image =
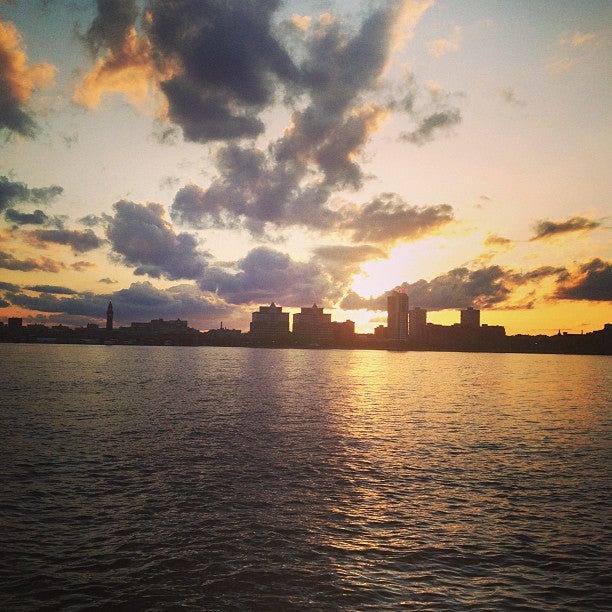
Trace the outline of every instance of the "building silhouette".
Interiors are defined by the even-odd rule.
[[[416,342],[423,342],[426,336],[427,314],[427,310],[417,307],[409,310],[409,335],[410,339]]]
[[[474,329],[480,327],[480,310],[470,307],[460,311],[460,326]]]
[[[387,340],[406,341],[408,336],[408,314],[409,306],[408,295],[404,292],[394,292],[387,296]]]
[[[0,342],[17,342],[79,344],[115,344],[199,346],[208,345],[231,346],[319,347],[369,349],[508,352],[517,353],[583,354],[612,355],[612,324],[605,324],[604,329],[578,334],[560,332],[553,336],[520,334],[507,337],[504,326],[480,324],[480,311],[470,308],[460,311],[461,323],[441,325],[426,322],[427,311],[420,308],[408,309],[408,298],[396,292],[388,296],[389,320],[394,338],[388,333],[389,329],[382,325],[377,326],[373,334],[356,334],[354,321],[339,322],[331,321],[331,316],[315,305],[310,308],[304,306],[293,322],[298,334],[289,333],[289,314],[273,303],[269,306],[259,306],[259,312],[252,312],[251,332],[247,335],[236,329],[226,329],[222,323],[220,329],[203,332],[188,327],[187,321],[154,319],[147,323],[134,322],[128,327],[112,328],[112,303],[108,304],[107,321],[113,330],[111,335],[97,323],[89,323],[84,327],[71,328],[62,324],[49,327],[39,323],[23,324],[22,317],[9,317],[6,324],[0,321]],[[400,342],[401,334],[406,328],[406,311],[409,318],[408,337]]]
[[[333,338],[334,341],[345,344],[353,342],[355,339],[355,323],[349,319],[343,322],[331,322],[331,326]]]
[[[286,340],[289,336],[289,312],[282,312],[282,307],[275,305],[273,301],[269,306],[260,306],[258,311],[252,313],[252,319],[250,325],[250,335],[253,340],[261,342],[273,342],[281,340]]]
[[[293,314],[293,335],[297,340],[309,342],[325,342],[331,340],[333,336],[331,317],[330,313],[323,313],[325,312],[315,304],[311,307],[302,307],[300,313]]]
[[[9,317],[8,320],[8,329],[11,330],[20,330],[22,327],[23,323],[23,319],[20,317]]]
[[[194,330],[188,327],[188,321],[179,319],[168,321],[160,318],[158,319],[154,319],[149,322],[131,322],[130,331],[151,334],[177,334],[190,333]]]
[[[109,301],[107,309],[106,326],[106,330],[108,331],[112,331],[113,329],[113,308],[112,303],[113,302]]]

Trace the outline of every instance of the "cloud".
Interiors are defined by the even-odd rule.
[[[151,57],[151,49],[147,39],[138,35],[134,24],[138,15],[138,8],[135,0],[97,0],[98,13],[82,39],[95,59],[104,50],[105,54],[96,60],[91,70],[85,74],[75,89],[73,97],[76,103],[89,108],[97,107],[103,95],[108,92],[121,93],[134,103],[140,103],[145,100],[156,83],[157,78]]]
[[[250,251],[247,256],[236,263],[237,273],[232,273],[217,267],[209,267],[198,283],[202,290],[214,292],[231,304],[269,303],[273,301],[288,306],[297,306],[339,298],[341,289],[335,287],[329,275],[325,273],[321,266],[315,262],[296,262],[288,255],[266,247],[259,247]]]
[[[522,107],[526,105],[526,101],[519,98],[511,87],[502,87],[498,89],[498,93],[501,98],[510,105],[518,107]]]
[[[337,225],[339,229],[351,232],[353,240],[357,242],[371,241],[377,243],[394,242],[398,240],[414,240],[437,229],[453,220],[453,211],[451,205],[440,205],[425,207],[409,206],[396,194],[387,193],[377,197],[363,207],[357,207],[347,206],[340,210],[343,218]]]
[[[271,227],[304,226],[324,232],[334,231],[344,217],[327,204],[335,191],[362,188],[365,179],[360,163],[364,148],[385,120],[393,105],[374,102],[371,98],[380,92],[382,78],[398,39],[398,20],[402,13],[414,24],[428,5],[403,2],[391,2],[369,13],[356,30],[351,30],[338,18],[325,14],[316,22],[302,23],[300,28],[290,25],[299,35],[297,56],[303,59],[296,67],[292,65],[287,78],[281,80],[293,101],[299,102],[291,115],[291,123],[280,137],[265,149],[232,143],[217,150],[215,160],[218,173],[206,188],[188,184],[177,192],[171,210],[172,219],[198,228],[243,228],[260,237]],[[197,105],[190,102],[188,108],[194,120],[203,121]],[[239,99],[239,93],[228,86],[228,93]],[[242,108],[246,102],[237,99],[235,108]],[[205,64],[197,69],[208,72],[211,68]]]
[[[135,0],[96,0],[98,14],[94,19],[83,39],[89,48],[93,56],[97,56],[102,49],[115,48],[120,47],[128,34],[138,15],[138,9]]]
[[[463,36],[462,28],[459,26],[455,26],[449,38],[445,39],[443,38],[434,40],[427,43],[427,49],[429,54],[434,58],[438,58],[449,53],[457,51],[460,47]]]
[[[45,225],[50,222],[50,217],[41,210],[39,208],[32,213],[22,213],[14,209],[10,208],[5,211],[5,218],[9,221],[17,225]]]
[[[431,310],[458,309],[470,307],[485,308],[512,308],[517,307],[510,302],[515,288],[555,276],[560,277],[565,274],[565,269],[546,266],[522,273],[493,265],[471,270],[466,267],[456,268],[429,281],[421,279],[413,283],[403,283],[394,289],[405,290],[409,297],[411,307],[419,307]],[[341,308],[353,310],[357,309],[386,310],[386,300],[387,292],[377,297],[366,299],[350,291],[340,304]],[[520,308],[531,307],[524,304]]]
[[[513,282],[517,285],[521,285],[536,281],[539,281],[547,277],[556,276],[560,278],[565,276],[567,272],[565,267],[541,266],[541,267],[525,272],[521,272],[519,273],[507,270],[506,275],[509,282]]]
[[[485,240],[485,246],[491,246],[508,247],[513,244],[512,240],[496,234],[489,234]]]
[[[78,292],[69,288],[61,286],[49,285],[36,285],[32,286],[27,286],[23,288],[27,290],[42,293],[48,293],[58,295],[76,295]]]
[[[256,116],[274,101],[277,84],[297,82],[298,72],[289,55],[273,34],[273,14],[279,6],[278,0],[261,0],[257,2],[230,1],[221,3],[210,0],[179,0],[172,2],[158,0],[150,3],[148,11],[147,33],[153,47],[158,72],[165,74],[172,70],[172,75],[162,80],[160,86],[168,101],[168,113],[171,120],[181,126],[186,139],[200,142],[230,138],[253,137],[263,132],[264,125]]]
[[[177,177],[171,176],[165,176],[160,179],[159,184],[159,189],[173,189],[177,187],[181,180]]]
[[[360,272],[362,264],[367,261],[377,259],[383,259],[387,257],[387,253],[383,250],[377,247],[370,245],[349,246],[343,245],[330,245],[315,248],[313,260],[321,263],[327,273],[331,275],[335,282],[344,284],[350,281],[354,275]]]
[[[67,268],[64,264],[55,260],[46,257],[42,257],[36,260],[31,258],[23,260],[17,259],[11,254],[6,252],[0,251],[0,268],[11,270],[22,271],[26,272],[33,271],[41,271],[53,273],[57,273]]]
[[[28,202],[32,203],[47,204],[49,201],[63,193],[63,188],[55,185],[49,187],[39,188],[29,188],[25,183],[11,181],[5,176],[0,176],[0,211],[4,210],[16,204]]]
[[[539,221],[535,224],[535,234],[530,240],[532,241],[551,238],[558,235],[581,231],[586,231],[595,229],[601,226],[601,222],[596,221],[581,217],[573,217],[563,222],[555,222],[543,220]]]
[[[100,247],[104,244],[104,240],[100,239],[91,229],[81,230],[49,229],[31,231],[27,233],[27,238],[31,243],[36,245],[45,246],[50,243],[65,245],[70,246],[75,253],[87,252]]]
[[[96,263],[80,260],[82,261],[73,262],[69,267],[77,271],[81,271],[89,269],[93,269],[97,267]]]
[[[465,94],[460,92],[456,93],[447,92],[435,81],[429,82],[427,86],[429,97],[427,101],[417,106],[418,92],[414,77],[411,73],[407,75],[405,86],[407,92],[401,100],[395,100],[391,102],[390,108],[406,113],[416,125],[412,130],[402,131],[397,139],[421,146],[434,140],[438,133],[448,133],[452,127],[459,124],[462,120],[461,109],[451,104],[452,98],[461,97]]]
[[[33,296],[17,291],[5,293],[5,299],[16,306],[39,312],[60,313],[71,316],[81,316],[100,321],[105,320],[108,301],[112,300],[116,322],[127,324],[132,321],[145,320],[156,318],[176,319],[174,318],[204,320],[208,317],[216,318],[230,313],[232,308],[212,296],[204,295],[193,285],[181,285],[162,290],[154,287],[150,282],[131,283],[129,288],[116,291],[111,293],[97,294],[90,292],[77,293],[61,297],[48,293]]]
[[[122,263],[136,267],[135,274],[142,275],[146,274],[154,278],[165,277],[171,280],[182,279],[199,279],[207,266],[209,254],[198,250],[198,241],[192,234],[184,233],[176,234],[170,224],[165,218],[164,208],[160,204],[152,203],[142,205],[123,200],[114,204],[115,215],[107,219],[106,233],[113,249]]]
[[[580,266],[576,271],[563,276],[559,279],[555,297],[559,299],[575,300],[608,301],[612,301],[612,263],[596,258],[589,262]]]
[[[18,30],[12,23],[0,21],[0,129],[4,129],[30,138],[35,136],[38,128],[35,118],[28,104],[35,90],[46,87],[52,84],[56,70],[54,66],[44,63],[28,67],[28,57],[22,49],[22,43]]]
[[[598,38],[596,34],[591,32],[585,33],[578,31],[570,34],[566,33],[562,35],[559,41],[562,45],[569,46],[575,48],[581,47],[588,43],[592,42]]]
[[[462,119],[460,110],[456,108],[450,108],[437,111],[430,114],[422,119],[416,129],[410,132],[405,132],[401,133],[399,139],[421,146],[433,140],[437,132],[450,130],[453,126],[458,125]]]
[[[578,31],[571,33],[567,32],[561,35],[558,41],[563,54],[558,56],[547,63],[546,68],[550,73],[557,74],[567,72],[582,61],[584,58],[585,46],[599,40],[599,36],[591,32],[585,33]]]
[[[89,214],[77,220],[79,223],[88,227],[95,227],[99,225],[103,222],[103,218],[97,215]]]
[[[11,283],[5,282],[0,281],[0,290],[4,291],[8,291],[15,292],[20,290],[20,286]]]
[[[99,281],[98,282],[106,284],[116,284],[119,282],[108,277],[104,277],[106,278],[99,279]]]
[[[557,74],[569,71],[570,69],[578,63],[578,60],[574,58],[569,58],[565,57],[550,61],[546,66],[546,69],[553,74]]]

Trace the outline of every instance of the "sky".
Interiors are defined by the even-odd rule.
[[[271,301],[291,312],[316,304],[329,310],[334,321],[354,320],[357,332],[369,332],[386,321],[386,293],[406,289],[411,306],[428,309],[428,321],[448,325],[459,321],[459,308],[480,307],[482,323],[505,326],[507,334],[581,333],[600,329],[612,320],[612,180],[612,136],[610,126],[612,5],[606,0],[396,0],[379,2],[350,0],[0,0],[0,319],[20,315],[26,323],[79,326],[105,320],[107,301],[113,301],[116,324],[180,317],[199,330],[223,327],[247,330],[252,312]]]

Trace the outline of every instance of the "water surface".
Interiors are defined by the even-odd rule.
[[[609,357],[591,356],[250,349],[246,348],[0,345],[3,373],[0,384],[1,493],[0,606],[7,610],[57,609],[358,610],[472,610],[476,609],[609,610],[612,548],[610,539],[612,362]]]

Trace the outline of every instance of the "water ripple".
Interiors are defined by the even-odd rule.
[[[610,493],[612,376],[609,357],[492,355],[151,347],[81,347],[0,345],[6,376],[1,382],[0,441],[4,450],[0,502],[2,537],[0,607],[7,610],[232,610],[501,610],[608,610],[611,599]]]

